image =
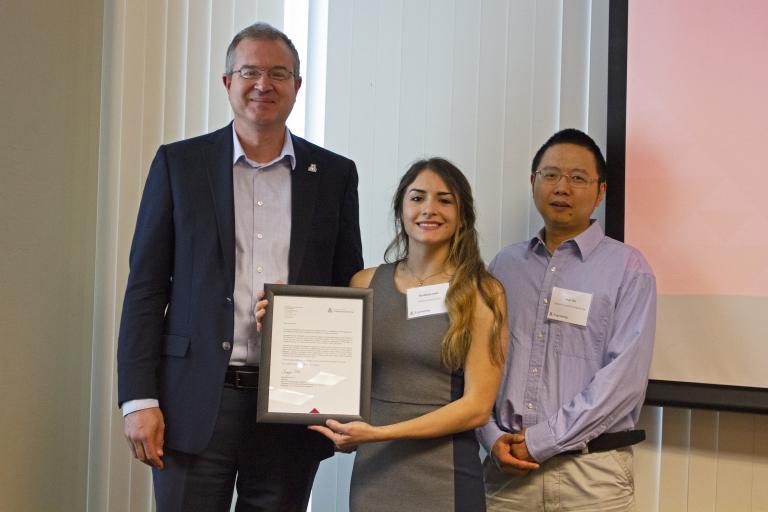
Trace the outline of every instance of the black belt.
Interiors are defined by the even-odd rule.
[[[587,445],[584,449],[562,452],[556,455],[577,455],[596,452],[604,452],[633,445],[642,442],[646,438],[644,430],[628,430],[618,432],[608,433],[604,433],[591,441]]]
[[[239,389],[258,389],[259,371],[258,367],[232,366],[228,366],[225,376],[224,386]]]

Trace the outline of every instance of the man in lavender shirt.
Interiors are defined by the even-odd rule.
[[[588,135],[569,128],[555,134],[535,153],[530,174],[534,203],[543,218],[544,227],[535,238],[505,247],[490,264],[490,272],[504,284],[507,297],[510,337],[505,373],[491,421],[477,433],[489,456],[484,463],[488,511],[569,510],[634,510],[634,487],[631,445],[644,440],[644,433],[634,429],[644,399],[655,331],[656,293],[655,276],[638,250],[605,236],[599,223],[589,218],[606,193],[606,164],[600,149]]]

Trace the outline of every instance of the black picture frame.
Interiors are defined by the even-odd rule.
[[[356,421],[370,421],[370,413],[373,304],[373,290],[366,288],[335,287],[325,286],[265,284],[265,298],[270,302],[262,322],[261,361],[259,372],[259,383],[256,421],[263,423],[281,423],[315,425],[324,425],[328,418],[343,422]],[[269,410],[269,386],[270,380],[273,342],[274,310],[273,306],[276,296],[285,296],[315,298],[331,298],[354,299],[362,301],[362,325],[360,369],[360,393],[359,414],[309,413],[278,412]]]

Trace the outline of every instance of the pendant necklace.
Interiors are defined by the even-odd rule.
[[[403,262],[403,265],[417,282],[417,286],[420,287],[424,285],[425,281],[432,277],[436,276],[440,274],[444,273],[444,269],[441,270],[432,274],[427,275],[423,277],[419,277],[408,265],[406,262]]]

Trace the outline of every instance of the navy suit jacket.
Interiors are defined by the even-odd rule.
[[[122,312],[117,356],[119,405],[132,399],[157,398],[165,418],[165,445],[192,454],[201,452],[209,442],[215,424],[234,331],[234,309],[235,249],[232,124],[212,133],[160,147],[151,165],[142,198],[130,255],[130,269]],[[357,176],[355,162],[293,136],[297,167],[291,172],[291,224],[288,283],[293,284],[347,286],[352,275],[363,267],[358,215]],[[317,433],[307,431],[308,448],[322,458],[332,454],[332,445]],[[307,171],[312,163],[316,172]]]

